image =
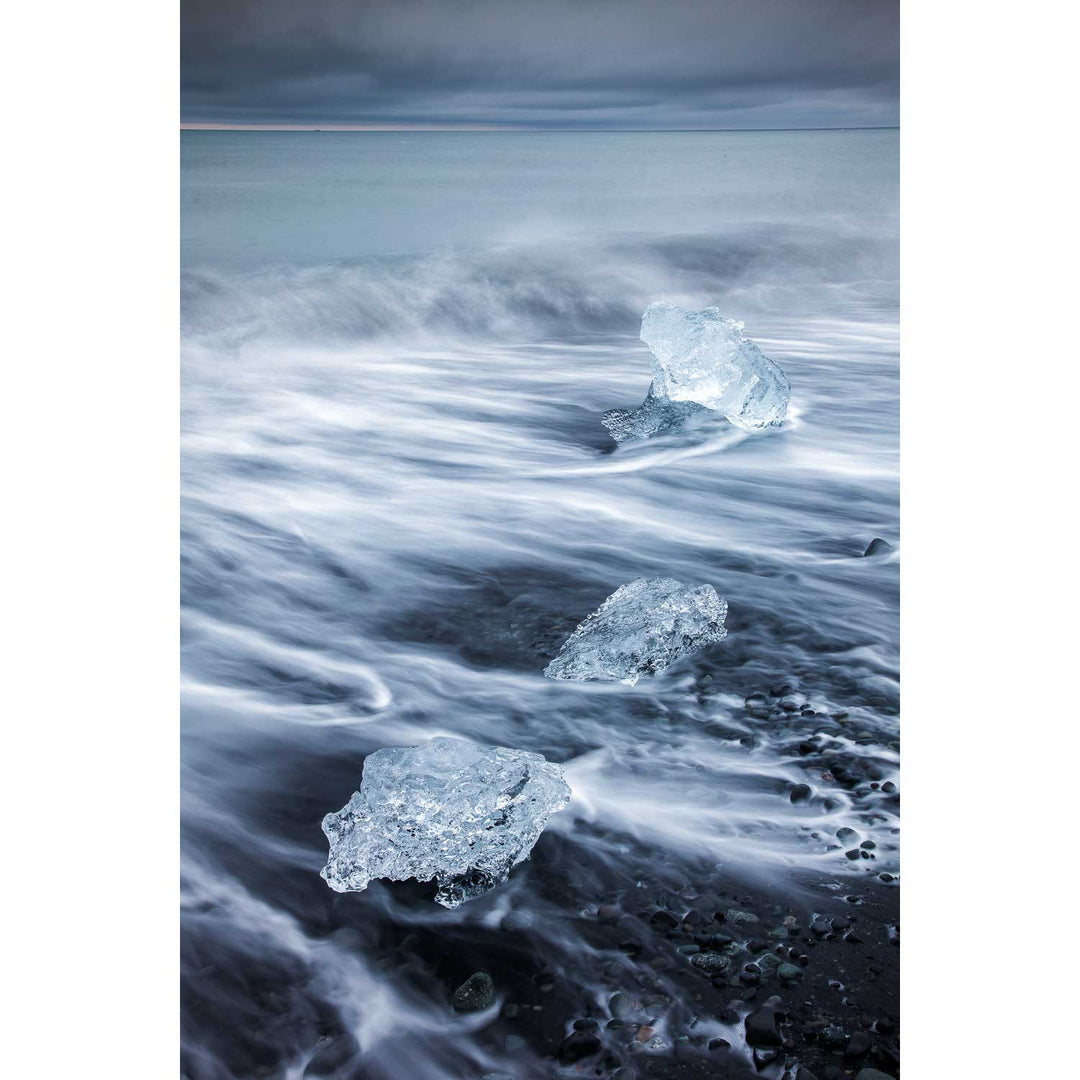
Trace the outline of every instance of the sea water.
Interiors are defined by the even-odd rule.
[[[335,1075],[326,1058],[344,1054],[357,1076],[552,1075],[541,1043],[612,993],[600,972],[621,954],[591,929],[600,905],[646,911],[664,897],[755,891],[781,907],[897,868],[898,692],[898,131],[589,133],[185,132],[182,139],[182,743],[184,1071],[194,1078]],[[363,894],[336,896],[318,876],[328,853],[319,822],[358,789],[365,754],[440,735],[533,751],[561,764],[574,796],[502,887],[449,913],[431,901],[435,887],[374,882]],[[650,384],[650,353],[638,338],[642,310],[657,298],[734,318],[791,380],[791,404],[782,428],[753,434],[720,422],[616,447],[600,421],[605,409],[637,407]],[[542,671],[580,621],[620,586],[642,576],[712,585],[729,603],[726,641],[633,686],[545,680]],[[476,968],[493,971],[501,1003],[524,1000],[519,976],[579,1004],[538,1013],[522,1044],[449,1009],[447,988]],[[694,998],[678,977],[658,974],[676,1017]],[[637,1073],[662,1076],[667,1044],[645,1053]],[[847,828],[874,848],[850,858]],[[864,559],[874,536],[894,550]]]

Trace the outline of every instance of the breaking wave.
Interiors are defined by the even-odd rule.
[[[830,228],[769,225],[732,231],[722,239],[691,235],[603,244],[599,239],[504,245],[485,250],[449,250],[424,257],[370,259],[305,267],[280,267],[236,275],[190,270],[183,275],[183,330],[190,339],[223,334],[237,342],[257,336],[335,341],[402,336],[437,338],[447,334],[508,339],[632,329],[646,304],[662,294],[691,303],[737,303],[740,311],[880,308],[883,312],[895,305],[897,249],[894,242],[839,223]]]

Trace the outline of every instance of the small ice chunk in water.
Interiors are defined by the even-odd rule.
[[[709,415],[712,411],[694,402],[670,401],[656,394],[654,386],[650,385],[649,391],[643,403],[633,411],[619,409],[609,410],[603,414],[602,423],[617,443],[633,439],[642,439],[679,430],[690,418],[701,415]]]
[[[722,317],[717,307],[692,312],[666,301],[651,303],[643,314],[640,337],[654,354],[652,395],[675,402],[693,402],[723,414],[733,424],[751,430],[777,425],[783,421],[790,398],[790,386],[782,369],[760,351],[756,344],[743,334],[744,323]]]
[[[670,578],[639,579],[621,586],[578,626],[543,672],[554,679],[619,681],[634,686],[640,677],[658,674],[681,656],[695,653],[726,638],[727,603],[710,584],[693,586]]]
[[[321,825],[330,842],[329,860],[320,875],[338,892],[363,891],[372,879],[438,881],[436,901],[451,909],[505,882],[512,867],[527,858],[551,814],[564,809],[571,793],[559,765],[528,751],[484,746],[457,738],[437,737],[420,746],[382,749],[365,758],[360,789],[339,812],[327,814]]]

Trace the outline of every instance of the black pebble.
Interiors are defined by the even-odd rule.
[[[861,1031],[854,1033],[849,1039],[845,1048],[845,1059],[854,1060],[862,1057],[869,1051],[872,1044],[872,1037],[865,1032]]]
[[[571,1064],[577,1062],[598,1052],[602,1047],[601,1040],[593,1034],[586,1032],[575,1030],[564,1040],[558,1052],[558,1060],[564,1064]]]
[[[477,1012],[489,1007],[495,1002],[495,994],[494,985],[490,975],[485,972],[477,972],[470,976],[454,993],[452,1001],[453,1007],[457,1012]]]
[[[724,972],[729,966],[729,959],[720,953],[709,951],[694,954],[690,958],[690,963],[706,974],[711,976]]]
[[[782,1038],[776,1026],[774,1010],[767,1008],[761,1007],[748,1014],[745,1020],[745,1030],[747,1043],[753,1047],[778,1047],[782,1045]]]

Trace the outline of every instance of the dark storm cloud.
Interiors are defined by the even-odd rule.
[[[539,127],[744,127],[892,125],[898,122],[898,4],[894,0],[520,0],[182,0],[182,118],[187,123],[324,124],[487,124]]]

